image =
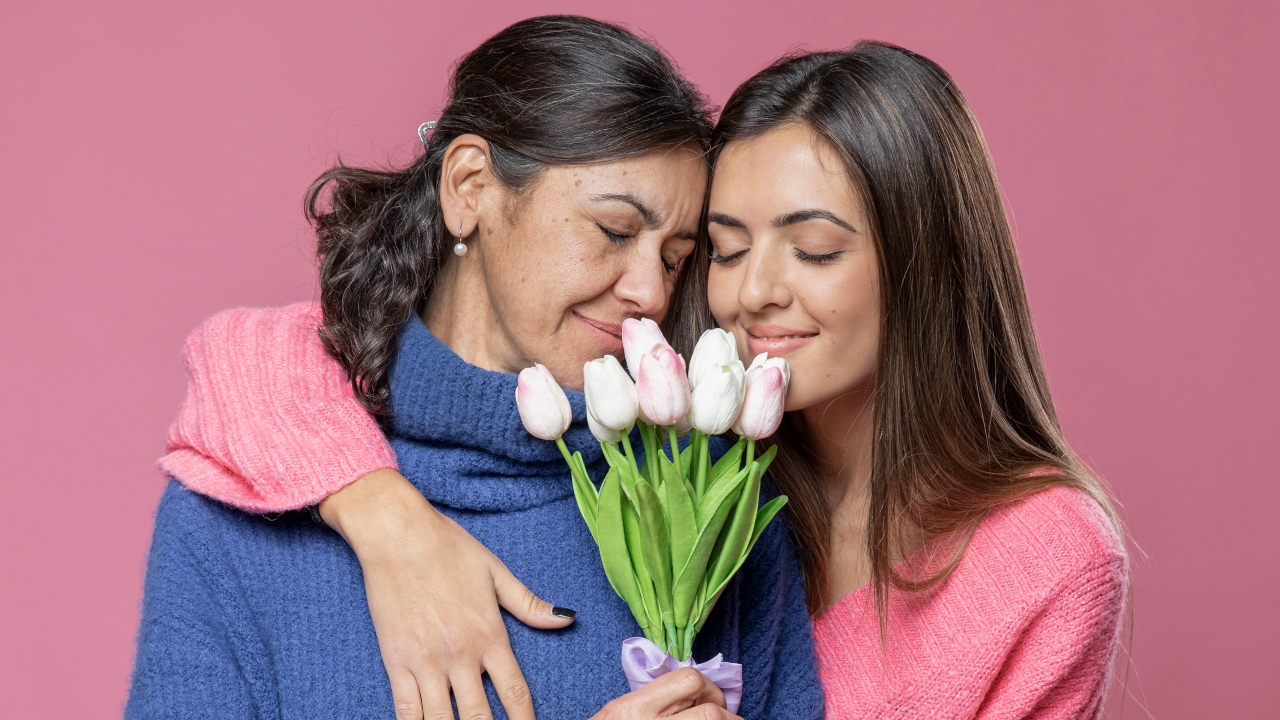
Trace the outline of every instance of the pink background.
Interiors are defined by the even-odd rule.
[[[548,11],[576,11],[628,23],[654,36],[718,103],[741,80],[789,47],[835,48],[865,37],[897,42],[934,58],[955,75],[983,125],[1014,215],[1027,281],[1057,400],[1069,437],[1116,489],[1137,547],[1134,576],[1135,623],[1126,717],[1272,717],[1280,703],[1276,477],[1277,381],[1277,218],[1279,18],[1273,2],[1063,3],[712,2],[257,2],[226,0],[217,3],[6,3],[0,30],[0,473],[0,716],[13,718],[117,716],[125,699],[152,515],[163,484],[152,465],[183,392],[179,342],[200,319],[227,306],[277,304],[314,297],[312,240],[299,212],[302,189],[340,153],[351,163],[405,159],[414,149],[416,127],[440,106],[446,69],[454,59],[511,21]]]

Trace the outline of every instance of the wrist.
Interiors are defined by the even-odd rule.
[[[423,522],[424,517],[433,520],[437,513],[416,488],[395,469],[384,468],[365,475],[321,501],[317,507],[322,520],[338,533],[360,554],[361,550],[372,550],[403,537],[410,524]]]

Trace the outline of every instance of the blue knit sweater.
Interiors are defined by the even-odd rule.
[[[159,505],[148,564],[141,625],[126,718],[392,718],[392,697],[367,606],[360,564],[341,537],[299,512],[272,517],[250,515],[193,493],[172,480]],[[515,376],[469,366],[414,319],[406,324],[392,376],[391,439],[404,475],[436,505],[486,545],[536,594],[579,611],[575,624],[561,631],[533,630],[504,615],[512,646],[529,684],[537,715],[544,720],[587,718],[628,689],[619,661],[622,640],[640,633],[627,608],[606,581],[595,546],[576,508],[566,468],[554,444],[531,438],[522,427],[514,402]],[[719,653],[744,665],[743,717],[803,720],[822,716],[822,696],[797,564],[780,517],[760,540],[739,576],[727,589],[695,644],[695,660]],[[575,421],[565,440],[582,454],[597,481],[606,470],[599,447],[586,428],[583,395],[570,392]],[[506,717],[488,680],[489,701],[497,717]]]

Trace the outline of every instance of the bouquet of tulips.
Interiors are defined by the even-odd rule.
[[[647,639],[632,638],[623,647],[623,663],[633,690],[674,667],[692,665],[692,642],[729,580],[743,564],[758,537],[787,500],[784,495],[759,506],[761,478],[774,456],[774,448],[756,458],[755,442],[772,434],[780,424],[789,376],[787,361],[761,354],[744,370],[732,335],[720,329],[708,330],[700,339],[687,367],[652,320],[628,320],[623,323],[623,345],[630,376],[613,355],[594,360],[583,367],[589,427],[601,445],[610,469],[597,490],[579,453],[570,453],[561,436],[569,427],[571,415],[567,398],[545,367],[538,365],[520,372],[516,396],[521,418],[531,435],[556,442],[569,465],[577,506],[598,546],[606,574],[615,591],[627,604]],[[716,659],[695,666],[721,685],[735,710],[741,689],[741,667]],[[709,438],[733,429],[740,440],[713,464],[709,450]],[[644,452],[638,457],[629,437],[637,423]],[[678,438],[687,433],[691,436],[682,451]]]

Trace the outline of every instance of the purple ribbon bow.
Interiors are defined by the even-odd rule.
[[[631,637],[622,643],[621,663],[632,691],[638,690],[662,675],[682,667],[693,667],[709,678],[724,694],[728,712],[736,714],[741,701],[743,682],[741,664],[724,662],[721,654],[703,663],[694,664],[691,660],[681,662],[663,651],[654,643],[643,637]]]

